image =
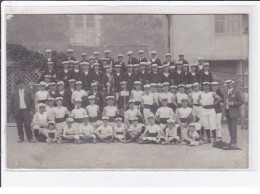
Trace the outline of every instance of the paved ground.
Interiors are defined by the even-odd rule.
[[[248,161],[247,152],[248,147],[247,141],[248,137],[247,130],[242,133],[239,127],[238,132],[238,146],[243,150],[229,150],[227,151],[214,148],[209,144],[200,145],[196,147],[192,147],[184,145],[147,145],[114,143],[106,144],[102,143],[96,144],[84,144],[80,145],[70,144],[53,144],[49,145],[44,143],[37,143],[35,144],[26,142],[22,143],[17,143],[17,132],[15,127],[7,127],[7,158],[8,168],[43,169],[49,168],[52,169],[133,169],[215,169],[219,168],[224,169],[243,169],[247,168]],[[229,141],[229,137],[226,126],[224,126],[224,140],[228,142]]]

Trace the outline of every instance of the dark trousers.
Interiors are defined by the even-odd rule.
[[[231,118],[229,112],[229,110],[226,111],[226,116],[227,120],[228,128],[230,135],[231,140],[231,144],[236,144],[237,142],[237,118],[235,117],[236,118]]]
[[[31,112],[26,109],[20,109],[18,114],[16,118],[15,117],[18,131],[18,135],[21,140],[24,140],[24,136],[23,125],[25,126],[25,133],[28,140],[29,142],[32,138],[31,123],[30,113]]]

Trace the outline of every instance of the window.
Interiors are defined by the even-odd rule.
[[[97,33],[96,22],[98,21],[94,15],[74,15],[76,16],[72,16],[72,36],[73,34],[72,40],[72,44],[75,45],[82,45],[95,46],[97,43]]]
[[[215,33],[218,34],[240,34],[241,32],[241,15],[215,15]]]

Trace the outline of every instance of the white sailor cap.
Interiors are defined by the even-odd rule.
[[[99,55],[100,53],[98,51],[94,51],[94,55]]]
[[[230,80],[226,80],[224,85],[230,85],[236,82],[233,82],[235,81]]]
[[[133,67],[140,67],[140,64],[134,64]]]
[[[47,106],[43,103],[39,103],[38,105],[39,109],[41,107],[45,108]]]
[[[64,85],[64,82],[63,81],[59,81],[58,80],[57,85]]]
[[[75,103],[81,103],[82,101],[82,99],[80,98],[76,98],[75,101]]]
[[[38,84],[41,86],[45,86],[46,88],[46,82],[42,81]]]
[[[123,54],[118,54],[118,58],[121,57],[123,57]]]
[[[100,59],[102,60],[100,61],[108,61],[108,58],[104,57]]]
[[[184,53],[179,53],[179,56],[184,56]]]
[[[114,96],[108,96],[107,95],[106,100],[114,100]]]
[[[98,83],[96,82],[92,82],[91,85],[91,87],[98,86]]]
[[[169,82],[165,82],[164,81],[163,86],[169,86]]]
[[[174,124],[176,122],[172,119],[168,119],[167,122],[169,124]]]
[[[198,57],[198,61],[203,61],[204,60],[203,57],[199,56],[201,57]]]
[[[203,63],[203,66],[209,66],[209,64],[210,63],[207,62]]]
[[[96,58],[94,56],[90,56],[89,59],[90,61],[92,59],[93,60]]]
[[[131,99],[127,102],[130,104],[131,103],[135,103],[135,100],[133,99]]]
[[[63,98],[61,97],[57,97],[56,96],[55,101],[61,100],[62,102]]]
[[[63,65],[69,64],[69,61],[63,61],[62,64]]]
[[[55,125],[55,122],[53,121],[49,121],[48,124],[49,126],[51,124]]]
[[[51,62],[47,62],[47,65],[54,65],[54,63],[50,61]]]
[[[121,68],[121,65],[120,64],[116,64],[115,67],[116,68]]]
[[[133,54],[133,51],[128,51],[127,54],[128,56]]]
[[[181,87],[185,88],[185,85],[183,84],[179,84],[178,87],[179,89]]]
[[[164,64],[163,67],[169,67],[169,64]]]
[[[144,50],[139,50],[138,53],[144,53]]]
[[[111,51],[109,50],[104,50],[105,55],[106,54],[111,53]]]
[[[82,85],[82,82],[80,81],[76,81],[76,85]]]
[[[133,67],[133,64],[128,64],[127,66],[128,68]]]
[[[209,82],[203,82],[203,85],[211,85],[211,83]]]
[[[151,61],[148,61],[147,63],[146,61],[146,65],[148,65],[148,66],[152,64]]]
[[[200,85],[198,84],[200,83],[196,82],[192,84],[193,87],[198,86]]]
[[[81,56],[87,56],[87,53],[81,53]]]
[[[105,116],[101,118],[103,119],[101,120],[109,120],[109,117]]]
[[[183,62],[181,61],[177,61],[176,63],[176,67],[178,65],[183,65]]]
[[[148,117],[148,119],[153,118],[154,119],[155,118],[154,114],[150,114]]]
[[[123,85],[121,84],[126,84],[126,81],[121,81],[120,84]]]
[[[157,86],[159,87],[163,87],[163,84],[162,83],[158,83]]]
[[[189,98],[185,97],[181,99],[181,102],[186,101],[188,101],[188,99]]]
[[[171,53],[166,53],[165,57],[166,56],[167,57],[168,56],[172,56]]]
[[[151,51],[151,55],[156,55],[158,53],[155,51]]]
[[[210,85],[218,85],[219,83],[215,81],[210,83],[212,84]]]
[[[122,118],[118,117],[114,119],[116,120],[114,121],[122,121]]]
[[[72,49],[67,49],[67,53],[73,53],[75,51]]]
[[[74,79],[69,79],[68,81],[69,83],[73,83],[77,81]]]
[[[73,123],[74,121],[74,119],[72,118],[67,118],[66,121],[68,123]]]
[[[95,95],[91,95],[87,98],[90,100],[91,100],[95,99]]]
[[[80,65],[90,65],[90,63],[88,62],[82,61],[84,62],[80,62]]]
[[[172,69],[175,69],[177,67],[173,65],[168,68]]]
[[[50,97],[46,100],[49,101],[55,101],[55,99],[51,97]]]
[[[190,122],[189,127],[194,126],[195,128],[196,124],[195,123],[191,123]]]
[[[184,87],[188,88],[192,88],[192,84],[186,84],[186,86]]]
[[[151,85],[150,83],[151,87],[157,87],[157,83],[151,83]]]
[[[183,67],[189,67],[189,65],[187,64],[183,64]]]
[[[151,85],[150,84],[146,84],[145,86],[144,84],[144,89],[150,89],[151,87]]]
[[[74,61],[74,63],[73,61],[74,65],[79,65],[79,61]]]
[[[141,81],[134,81],[134,85],[141,85]]]
[[[93,67],[96,66],[100,66],[100,64],[99,63],[95,63],[94,62]]]
[[[52,49],[46,49],[46,51],[44,52],[48,53],[52,53]]]
[[[57,84],[55,82],[52,82],[48,83],[48,86],[55,86]]]
[[[142,66],[146,66],[147,64],[147,62],[140,62],[141,67]]]
[[[104,69],[106,69],[110,68],[110,65],[106,65],[105,64]]]
[[[178,87],[176,85],[172,85],[171,84],[170,89],[176,89]]]
[[[155,68],[159,66],[156,64],[152,64],[152,68]]]

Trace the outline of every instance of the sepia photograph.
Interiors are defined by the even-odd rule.
[[[249,140],[248,111],[249,97],[248,93],[249,81],[249,15],[232,13],[218,14],[90,14],[6,14],[6,89],[7,117],[6,138],[6,169],[15,170],[29,169],[34,170],[68,169],[83,170],[224,170],[230,169],[245,170],[249,168]]]

